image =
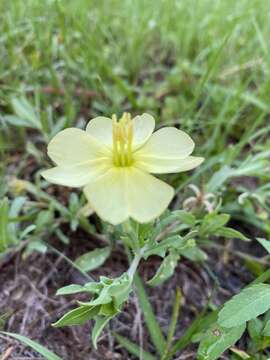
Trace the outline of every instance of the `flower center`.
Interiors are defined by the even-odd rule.
[[[129,166],[133,163],[132,154],[133,127],[131,117],[129,113],[124,113],[118,122],[116,115],[112,115],[113,125],[113,161],[115,166],[120,167],[124,167]]]

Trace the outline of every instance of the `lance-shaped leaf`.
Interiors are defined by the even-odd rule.
[[[110,246],[102,248],[93,250],[82,255],[76,259],[75,264],[84,271],[90,271],[95,269],[102,265],[109,256],[110,254],[111,249]]]
[[[96,320],[94,327],[92,331],[92,341],[95,348],[97,348],[97,342],[98,338],[100,335],[102,331],[107,324],[114,316],[110,316],[106,317],[98,317]]]
[[[179,235],[175,235],[167,238],[159,242],[154,242],[146,248],[143,255],[145,259],[152,255],[157,255],[161,257],[164,257],[166,253],[170,248],[180,250],[184,249],[190,246],[191,246],[191,244]]]
[[[94,293],[92,294],[98,293],[101,289],[102,288],[101,284],[93,282],[88,282],[90,283],[86,283],[84,286],[76,284],[72,284],[58,289],[56,295],[69,295],[78,293],[83,292]]]
[[[182,256],[185,257],[190,260],[196,262],[194,261],[202,262],[206,260],[207,260],[208,257],[206,253],[201,249],[197,246],[195,241],[194,239],[193,246],[190,246],[185,249],[182,250],[178,253]]]
[[[76,325],[82,325],[88,321],[89,320],[95,317],[98,313],[101,307],[97,306],[86,306],[84,305],[72,310],[67,313],[55,323],[53,325],[54,327],[58,327]]]
[[[240,232],[232,228],[228,227],[220,227],[222,228],[217,229],[215,233],[216,236],[220,236],[231,239],[239,239],[243,241],[250,241],[247,237]]]
[[[223,328],[217,325],[211,327],[206,333],[199,346],[197,356],[198,360],[214,360],[219,359],[222,354],[229,348],[237,342],[241,337],[245,330],[245,324],[236,327],[228,329]]]
[[[260,315],[266,312],[270,307],[270,285],[261,283],[249,286],[236,295],[230,300],[226,302],[223,308],[219,313],[218,322],[221,326],[229,328],[241,325],[250,320],[255,318]]]
[[[205,216],[202,222],[200,229],[201,236],[204,236],[208,234],[215,234],[215,233],[218,229],[222,227],[229,221],[230,217],[230,215],[226,214],[218,214],[212,213]]]
[[[165,257],[160,266],[154,277],[150,280],[149,279],[148,284],[151,286],[155,286],[159,285],[169,278],[173,273],[178,261],[180,257],[177,252],[173,251],[171,251],[168,256]]]

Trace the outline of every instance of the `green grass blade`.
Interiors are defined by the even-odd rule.
[[[179,351],[183,350],[185,347],[189,345],[194,334],[206,328],[216,320],[217,316],[217,312],[213,312],[208,315],[205,315],[207,308],[203,309],[205,310],[202,310],[188,328],[181,338],[178,340],[176,342],[172,348],[167,359],[172,359],[173,355]]]
[[[8,200],[7,198],[4,198],[0,204],[0,252],[4,252],[7,248],[8,247],[9,239],[7,228],[8,224],[8,213],[9,209]]]
[[[136,293],[139,299],[140,304],[143,312],[144,314],[145,321],[151,337],[153,343],[158,353],[161,355],[163,354],[166,348],[166,342],[159,325],[154,314],[153,310],[149,301],[143,285],[142,281],[138,275],[136,275],[135,278]]]
[[[178,319],[181,305],[181,296],[182,298],[181,292],[179,288],[176,289],[175,299],[173,307],[172,317],[169,329],[167,338],[167,342],[166,349],[162,357],[162,360],[167,360],[168,358],[169,350],[171,346],[175,332]]]
[[[30,347],[37,352],[42,355],[45,359],[50,360],[62,360],[60,357],[45,347],[30,339],[26,337],[15,333],[5,332],[1,332],[1,334],[12,337],[19,341],[25,345]]]
[[[113,335],[116,339],[120,345],[121,345],[131,354],[138,357],[138,358],[142,358],[144,360],[156,360],[156,358],[152,355],[144,350],[143,350],[137,345],[126,338],[116,333],[113,333]]]
[[[260,283],[264,283],[269,280],[270,276],[270,269],[268,269],[259,276],[253,281],[252,281],[250,285],[258,284]]]

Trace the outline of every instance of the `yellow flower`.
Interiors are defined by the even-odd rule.
[[[124,113],[118,122],[115,115],[112,119],[104,117],[96,117],[89,122],[85,131],[75,128],[69,128],[62,131],[55,136],[48,145],[48,155],[55,162],[57,166],[42,173],[45,179],[56,184],[74,187],[84,187],[84,192],[92,207],[101,218],[115,225],[121,223],[130,218],[142,223],[149,222],[159,216],[168,206],[174,195],[174,189],[164,182],[156,178],[150,174],[176,173],[192,169],[202,163],[203,158],[190,156],[194,148],[194,142],[186,133],[173,127],[165,127],[153,133],[155,125],[155,120],[150,114],[144,114],[131,119],[130,114]]]

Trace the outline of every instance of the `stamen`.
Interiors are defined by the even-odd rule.
[[[118,122],[115,114],[112,116],[113,126],[113,159],[115,166],[122,166],[120,167],[130,166],[132,163],[132,150],[133,130],[131,117],[129,113],[124,113]]]

